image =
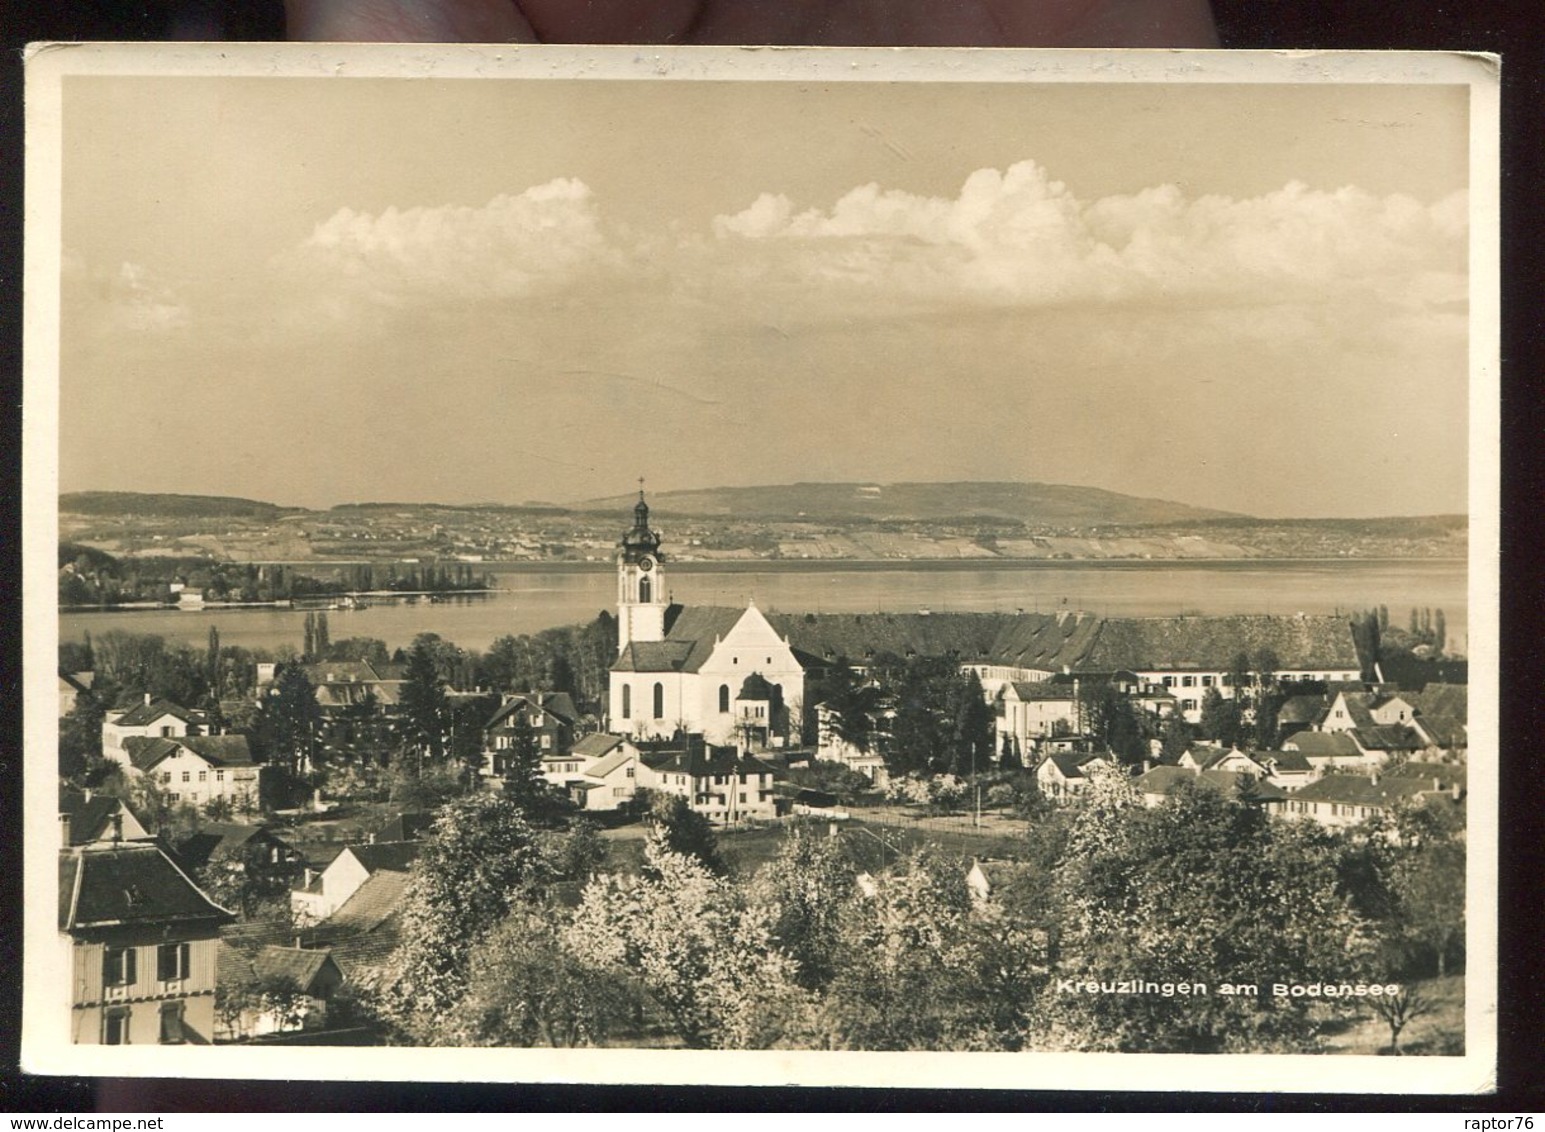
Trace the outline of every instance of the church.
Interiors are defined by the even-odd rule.
[[[715,607],[686,608],[669,600],[659,533],[649,527],[649,508],[641,490],[632,527],[622,536],[617,556],[619,653],[611,668],[609,684],[609,724],[611,732],[641,740],[668,738],[677,734],[702,734],[709,743],[759,749],[783,746],[798,732],[805,689],[805,668],[790,643],[752,602],[743,610]]]

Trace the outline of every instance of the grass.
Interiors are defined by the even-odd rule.
[[[1412,1020],[1400,1034],[1400,1053],[1405,1056],[1461,1055],[1464,1050],[1464,978],[1462,974],[1415,982],[1422,993],[1433,1002],[1433,1010]],[[1332,1023],[1325,1033],[1325,1052],[1360,1055],[1390,1055],[1390,1036],[1388,1024],[1364,1006],[1357,1013],[1343,1021]]]

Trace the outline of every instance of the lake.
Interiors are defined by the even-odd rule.
[[[1385,604],[1393,624],[1404,627],[1413,606],[1445,610],[1450,652],[1467,650],[1467,568],[1458,560],[1179,562],[932,563],[667,563],[666,584],[677,602],[740,607],[753,598],[761,608],[792,612],[1038,611],[1081,610],[1105,616],[1164,616],[1180,614],[1334,614]],[[436,603],[398,604],[328,612],[330,638],[375,637],[393,648],[408,645],[417,633],[430,631],[467,649],[484,650],[497,637],[587,621],[616,604],[616,577],[611,568],[492,568],[499,591],[491,595],[448,598]],[[304,610],[250,609],[92,611],[61,613],[61,641],[115,629],[157,634],[203,646],[211,625],[218,627],[223,644],[266,649],[302,645]]]

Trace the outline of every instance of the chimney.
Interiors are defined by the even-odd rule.
[[[1373,770],[1370,776],[1371,784],[1376,787],[1379,783],[1379,775],[1377,770]]]
[[[143,694],[144,704],[147,706],[151,704],[152,700],[151,694],[148,691]]]
[[[1461,788],[1460,784],[1457,780],[1450,786],[1452,799],[1456,802],[1460,800],[1461,796]]]
[[[83,788],[83,798],[84,802],[88,803],[92,800],[93,794],[93,790],[90,786]]]
[[[68,848],[71,846],[71,815],[62,813],[58,815],[60,832],[60,848]]]
[[[1437,776],[1432,779],[1432,789],[1434,792],[1438,792],[1442,789],[1440,780]]]
[[[112,842],[117,843],[123,841],[122,822],[122,812],[120,810],[112,814],[110,821],[111,825],[111,833],[110,838]]]

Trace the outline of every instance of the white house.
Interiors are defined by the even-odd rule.
[[[165,699],[156,699],[146,692],[143,702],[125,710],[107,712],[102,725],[102,744],[104,757],[123,763],[128,762],[121,754],[125,740],[132,737],[178,738],[200,734],[203,729],[203,715]]]
[[[407,875],[420,847],[418,842],[379,842],[345,847],[324,870],[309,879],[304,887],[291,890],[291,911],[298,925],[314,924],[328,919],[350,899],[372,877],[383,872]]]
[[[112,756],[132,775],[143,775],[158,786],[171,803],[186,802],[202,806],[219,799],[241,807],[256,806],[260,799],[261,766],[253,761],[246,735],[186,736],[178,738],[131,736],[124,739],[122,748]]]

